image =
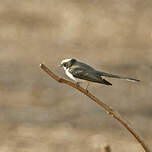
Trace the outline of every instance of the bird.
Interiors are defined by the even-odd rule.
[[[88,89],[89,83],[89,82],[93,82],[102,84],[110,86],[113,84],[111,83],[104,78],[106,77],[117,78],[126,80],[134,82],[138,82],[141,81],[133,78],[121,76],[104,72],[99,71],[95,69],[89,65],[85,63],[77,61],[76,59],[70,58],[66,58],[68,59],[63,59],[61,62],[60,67],[63,67],[67,76],[71,79],[75,81],[78,85],[82,82],[87,81],[88,83],[86,90]]]

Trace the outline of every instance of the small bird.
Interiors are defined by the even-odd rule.
[[[108,77],[115,78],[124,79],[130,81],[136,82],[141,81],[133,78],[125,77],[113,74],[105,73],[106,72],[101,72],[86,64],[78,61],[75,59],[65,59],[63,60],[62,61],[60,66],[64,68],[66,75],[73,80],[78,84],[82,82],[87,81],[88,83],[86,90],[87,90],[88,86],[89,86],[89,82],[102,83],[100,84],[108,85],[112,85],[111,83],[104,79],[104,77]]]

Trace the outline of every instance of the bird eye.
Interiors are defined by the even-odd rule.
[[[67,64],[65,63],[63,63],[63,65],[65,68]]]

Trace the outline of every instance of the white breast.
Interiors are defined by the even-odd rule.
[[[77,82],[84,82],[86,81],[75,77],[69,72],[69,68],[65,70],[66,75],[71,79]]]
[[[69,68],[65,70],[66,75],[70,78],[75,81],[77,81],[75,77],[69,72]]]

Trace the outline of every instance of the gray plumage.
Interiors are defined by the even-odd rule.
[[[89,81],[103,84],[108,85],[113,85],[102,77],[107,77],[123,79],[136,82],[140,80],[138,80],[133,78],[127,77],[123,77],[118,75],[112,74],[107,73],[98,71],[93,68],[90,66],[84,63],[78,61],[74,59],[66,59],[62,61],[61,64],[64,68],[66,70],[66,74],[68,75],[72,74],[73,78],[70,76],[73,80],[75,78]]]

